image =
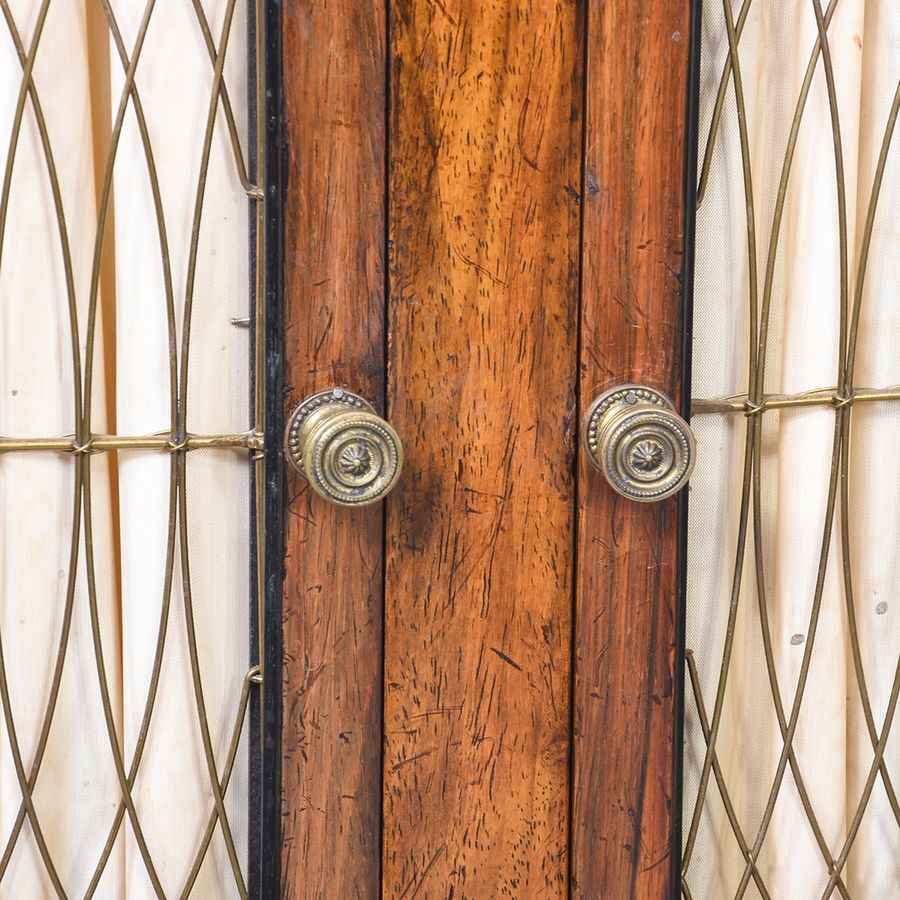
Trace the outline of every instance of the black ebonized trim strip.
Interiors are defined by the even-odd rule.
[[[691,0],[691,19],[688,81],[686,95],[687,110],[685,119],[683,245],[681,332],[681,414],[689,421],[691,410],[691,387],[695,234],[697,199],[697,167],[699,132],[699,96],[702,8],[702,0]],[[682,492],[678,506],[677,591],[675,685],[675,741],[673,749],[673,763],[675,767],[671,859],[673,868],[671,882],[673,900],[680,899],[683,834],[683,765],[685,690],[685,642],[689,489]]]
[[[260,883],[262,774],[260,689],[258,685],[252,684],[248,712],[249,725],[248,768],[248,855],[247,886],[250,897],[258,896]],[[259,562],[258,546],[255,538],[258,520],[256,503],[257,485],[256,465],[251,458],[248,462],[251,482],[249,501],[250,528],[249,603],[249,661],[251,667],[259,664],[259,596],[257,575]],[[248,105],[248,176],[253,184],[258,180],[258,149],[256,120],[257,102],[256,80],[257,72],[255,0],[245,0],[248,26],[247,40],[248,58],[246,98]],[[257,368],[255,333],[255,313],[258,303],[256,273],[258,264],[256,206],[256,200],[248,199],[248,206],[250,267],[249,272],[249,316],[251,325],[250,350],[249,427],[255,427],[255,388]]]
[[[283,276],[284,164],[282,90],[282,0],[265,0],[265,44],[266,210],[266,295],[265,326],[266,330],[265,461],[266,484],[264,552],[265,556],[264,637],[266,656],[263,664],[261,770],[259,879],[257,895],[262,900],[276,900],[280,894],[281,864],[282,629],[282,594],[284,563],[284,527],[285,501],[283,462],[280,450],[283,432],[284,357],[283,350]]]

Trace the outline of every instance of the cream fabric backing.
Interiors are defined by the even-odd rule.
[[[26,102],[0,259],[0,435],[51,437],[74,432],[73,373],[66,285],[57,219],[33,107]],[[63,624],[69,571],[75,469],[71,455],[29,452],[0,455],[0,634],[15,726],[26,772],[31,770]],[[92,455],[93,533],[99,615],[115,724],[128,769],[145,707],[160,618],[166,557],[170,456],[164,452],[127,452]],[[97,333],[92,415],[93,431],[139,434],[170,431],[168,337],[160,246],[147,166],[133,105],[129,104],[115,166],[112,216],[105,235],[114,256],[113,290],[102,295]],[[192,597],[206,707],[218,770],[223,768],[249,660],[249,470],[245,454],[198,450],[188,456],[186,489]],[[51,857],[69,896],[84,896],[121,797],[101,706],[87,592],[83,532],[74,581],[72,622],[58,703],[35,793],[35,806]],[[189,370],[188,432],[235,433],[248,428],[249,332],[229,323],[248,314],[249,254],[248,210],[219,104],[205,194],[194,291]],[[81,351],[83,357],[97,216],[97,171],[103,173],[106,149],[94,145],[97,129],[115,119],[123,82],[122,67],[111,39],[105,47],[112,109],[96,109],[96,79],[107,67],[90,55],[88,0],[51,0],[33,71],[58,169],[72,259]],[[169,244],[179,345],[184,338],[188,253],[214,71],[191,2],[157,0],[136,74],[160,181]],[[171,605],[159,690],[134,796],[139,819],[166,895],[179,896],[213,808],[190,670],[180,555],[176,551]],[[95,897],[131,899],[156,897],[126,817]],[[0,887],[0,897],[32,898],[55,896],[28,822]],[[246,153],[247,4],[238,2],[228,48],[226,80]],[[23,69],[4,25],[0,24],[0,143],[8,147]],[[214,900],[238,895],[218,826],[192,896]],[[22,799],[5,723],[0,725],[0,854],[13,827]],[[245,734],[225,801],[236,845],[246,872],[248,774]],[[113,0],[112,5],[130,56],[146,4],[140,0]],[[41,6],[32,0],[11,0],[11,11],[27,49]],[[216,44],[228,4],[223,0],[203,0]],[[114,346],[103,346],[104,332],[115,336]]]
[[[839,363],[840,278],[838,211],[831,115],[821,57],[801,125],[775,263],[766,368],[766,392],[787,394],[836,386]],[[764,412],[761,456],[762,510],[758,525],[775,672],[786,716],[790,716],[810,629],[810,617],[824,532],[835,414],[828,406]],[[830,538],[819,622],[793,747],[810,801],[833,857],[841,852],[873,759],[850,649],[842,572],[838,515]],[[750,264],[738,116],[732,80],[712,161],[709,185],[698,210],[692,394],[703,399],[748,392]],[[897,403],[853,406],[849,507],[856,619],[876,726],[880,731],[900,655],[900,604],[892,590],[900,577],[900,477],[888,461],[900,424]],[[741,415],[704,413],[693,418],[699,462],[691,483],[686,643],[696,659],[707,716],[712,717],[721,676],[735,563],[747,420]],[[887,0],[839,0],[829,33],[843,145],[852,299],[859,245],[879,152],[900,73],[900,6]],[[754,196],[758,284],[761,298],[777,191],[792,119],[817,32],[813,3],[754,0],[739,46]],[[742,831],[751,847],[756,839],[783,747],[764,655],[751,519],[716,751]],[[900,305],[896,290],[900,252],[900,149],[891,149],[864,291],[855,383],[857,387],[887,387],[900,383]],[[822,896],[829,874],[788,767],[760,856],[760,869],[772,898],[806,900]],[[900,899],[900,831],[879,778],[843,876],[854,900]],[[687,878],[694,898],[733,898],[745,866],[714,779],[710,780]],[[704,3],[700,101],[701,157],[729,44],[722,4]],[[695,808],[706,747],[689,684],[686,705],[684,806],[686,834]],[[900,779],[900,741],[894,729],[885,758],[895,780]],[[752,881],[746,896],[760,896]]]

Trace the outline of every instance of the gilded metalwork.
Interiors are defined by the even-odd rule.
[[[660,392],[643,386],[625,385],[608,391],[596,398],[584,419],[582,438],[591,463],[602,472],[612,488],[624,497],[641,502],[654,502],[673,495],[686,485],[695,463],[695,441],[689,426],[676,412],[671,402]]]
[[[82,445],[73,434],[49,438],[12,438],[0,436],[0,453],[31,451],[45,451],[68,452],[75,454],[91,454],[124,450],[164,450],[172,452],[202,449],[263,449],[263,435],[253,431],[230,435],[206,435],[188,434],[179,439],[168,434],[124,435],[92,434]]]
[[[255,470],[256,616],[262,624],[264,588],[265,478],[263,446],[266,381],[265,276],[265,156],[266,113],[264,0],[253,2],[255,70],[254,166],[248,166],[223,72],[237,6],[236,0],[226,3],[218,36],[213,34],[201,0],[189,0],[208,55],[213,77],[203,131],[194,202],[180,336],[177,327],[175,289],[161,183],[136,75],[145,41],[156,7],[156,0],[146,0],[131,50],[126,45],[110,0],[100,0],[113,50],[124,77],[113,120],[104,175],[100,187],[84,347],[80,340],[73,261],[57,162],[33,73],[51,1],[39,0],[27,47],[8,0],[0,0],[0,12],[23,71],[0,187],[0,253],[8,223],[13,174],[28,103],[35,122],[54,210],[65,279],[65,296],[74,387],[74,435],[25,438],[0,437],[0,453],[63,452],[72,454],[74,503],[64,611],[56,658],[52,660],[49,694],[30,764],[23,759],[11,699],[0,634],[0,703],[22,801],[0,855],[0,885],[8,871],[27,820],[55,895],[63,900],[69,896],[47,844],[33,800],[57,706],[71,628],[78,563],[82,555],[86,566],[89,609],[97,677],[111,753],[122,795],[84,897],[94,897],[115,844],[121,838],[125,815],[155,896],[166,897],[136,809],[132,793],[145,750],[160,683],[164,647],[169,629],[174,578],[181,577],[191,681],[209,786],[211,808],[204,833],[197,836],[197,855],[178,896],[190,897],[217,828],[226,848],[235,893],[245,899],[249,892],[224,803],[245,725],[251,690],[264,693],[265,628],[259,627],[258,663],[248,670],[240,695],[234,698],[234,722],[225,759],[216,760],[204,698],[202,674],[191,599],[186,453],[198,449],[246,453]],[[110,216],[115,164],[128,107],[137,125],[153,205],[164,291],[160,299],[168,323],[170,427],[166,433],[138,436],[94,434],[90,424],[101,262]],[[116,726],[101,632],[95,571],[91,480],[93,456],[98,453],[154,450],[170,454],[166,565],[153,661],[141,722],[130,760],[124,758],[122,737]],[[197,435],[187,431],[188,372],[192,306],[204,201],[216,120],[220,114],[225,119],[236,178],[254,207],[253,317],[234,319],[235,326],[252,324],[255,366],[252,428],[243,434]]]
[[[882,389],[858,389],[844,393],[832,387],[823,389],[792,394],[763,394],[758,401],[752,400],[749,395],[744,394],[715,398],[693,398],[691,408],[692,414],[737,412],[749,416],[758,415],[767,410],[815,406],[829,406],[838,409],[861,403],[900,400],[900,387],[890,387]]]
[[[305,399],[294,411],[288,423],[285,440],[285,452],[289,461],[307,479],[318,495],[340,506],[365,506],[380,501],[396,484],[402,468],[403,456],[402,444],[394,429],[378,415],[366,400],[346,390],[336,388],[319,392]]]

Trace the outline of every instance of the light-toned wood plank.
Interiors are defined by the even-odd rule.
[[[558,898],[567,894],[569,682],[574,526],[573,460],[577,340],[582,53],[578,5],[560,0],[393,0],[391,35],[389,418],[407,442],[404,478],[387,506],[384,814],[383,891],[390,898]]]

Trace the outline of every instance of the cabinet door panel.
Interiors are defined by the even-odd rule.
[[[379,0],[363,4],[345,0],[289,0],[283,13],[286,130],[285,305],[286,402],[288,410],[310,393],[334,386],[350,387],[380,407],[384,392],[385,120],[385,9]],[[297,473],[290,469],[287,488],[285,579],[284,583],[283,892],[290,898],[371,898],[379,895],[381,761],[382,573],[382,507],[348,511],[323,502]]]
[[[573,753],[573,885],[576,898],[663,898],[677,885],[672,836],[680,800],[676,792],[677,635],[679,506],[685,496],[643,505],[622,499],[582,459],[579,490]],[[581,411],[600,392],[621,383],[648,384],[678,399],[681,382],[686,107],[691,20],[688,0],[591,3],[588,26],[581,349]]]

